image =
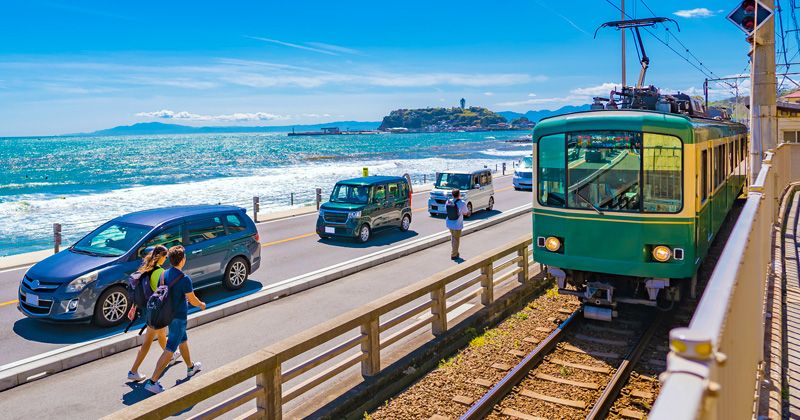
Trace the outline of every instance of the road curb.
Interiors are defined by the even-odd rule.
[[[282,281],[264,288],[260,291],[244,297],[226,302],[205,311],[190,313],[187,326],[190,329],[259,306],[277,299],[307,290],[397,258],[403,257],[448,241],[449,233],[444,231],[399,245]],[[42,354],[0,366],[0,392],[5,390],[93,361],[139,346],[143,341],[143,335],[139,336],[137,330],[61,348]],[[531,205],[524,205],[504,212],[492,218],[465,224],[464,235],[470,234],[529,213],[531,209]]]

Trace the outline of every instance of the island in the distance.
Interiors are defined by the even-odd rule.
[[[378,130],[393,132],[445,132],[501,130],[526,130],[532,127],[533,123],[524,117],[520,117],[509,123],[505,117],[486,108],[474,106],[470,107],[403,109],[394,110],[384,117]]]

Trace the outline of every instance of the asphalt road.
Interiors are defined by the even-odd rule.
[[[197,292],[211,307],[216,303],[256,292],[264,286],[339,263],[444,230],[444,219],[430,217],[426,211],[428,192],[415,194],[412,201],[414,213],[410,231],[404,233],[394,229],[376,232],[368,244],[359,244],[350,241],[320,240],[315,232],[316,213],[258,224],[262,245],[262,267],[253,273],[244,288],[232,293],[219,286],[210,287]],[[20,280],[26,269],[0,271],[0,350],[0,366],[34,356],[66,346],[118,333],[122,328],[102,329],[86,324],[50,324],[26,318],[16,308],[17,291]],[[503,177],[497,176],[495,180],[495,211],[475,213],[470,220],[480,220],[531,202],[531,193],[513,190],[510,176]]]
[[[204,369],[208,371],[328,320],[380,297],[421,280],[454,264],[449,258],[449,243],[444,243],[424,251],[359,272],[341,279],[190,330],[188,334],[193,359],[203,362]],[[44,418],[65,417],[79,419],[97,418],[147,398],[149,394],[138,384],[128,382],[125,377],[138,349],[131,349],[0,393],[0,410],[4,418]],[[508,242],[532,231],[530,215],[525,215],[462,237],[462,255],[467,258]],[[169,369],[161,383],[166,387],[171,387],[185,381],[185,365],[179,364]],[[529,193],[513,192],[499,195],[507,205],[518,200],[526,201]],[[200,404],[177,417],[185,417],[209,407],[210,403],[221,401],[226,396],[216,396],[208,402]],[[143,364],[142,372],[150,375],[159,351],[152,350]],[[318,354],[338,343],[330,343],[304,355],[308,357]],[[252,385],[255,381],[248,381],[225,395],[230,395]],[[307,378],[313,371],[290,381],[289,387]],[[296,364],[300,359],[288,362],[285,368]],[[358,372],[357,365],[347,372]],[[437,220],[433,227],[441,226],[441,220]],[[411,302],[406,307],[414,306],[420,302]],[[313,259],[301,261],[310,265]]]

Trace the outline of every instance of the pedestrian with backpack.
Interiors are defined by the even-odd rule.
[[[166,270],[160,275],[159,286],[147,302],[147,319],[148,327],[161,328],[168,325],[167,344],[156,365],[153,375],[147,381],[144,388],[154,394],[163,392],[164,388],[159,382],[160,378],[176,351],[180,348],[180,353],[187,367],[187,377],[191,377],[200,371],[202,367],[201,362],[193,362],[190,355],[186,331],[187,327],[188,302],[204,311],[206,304],[198,299],[193,290],[191,278],[181,271],[186,262],[184,246],[172,246],[168,251],[168,257],[172,267]]]
[[[451,260],[458,260],[460,257],[459,252],[460,240],[463,227],[463,219],[471,214],[466,204],[460,198],[460,189],[452,189],[452,198],[447,201],[445,207],[447,212],[446,221],[446,226],[449,230],[451,235]]]
[[[131,277],[130,286],[132,292],[134,303],[128,316],[132,324],[146,309],[147,300],[157,288],[160,277],[164,270],[162,266],[166,260],[168,249],[162,245],[156,245],[150,253],[143,258],[142,264]],[[138,372],[139,367],[148,353],[154,339],[157,338],[162,350],[167,346],[166,328],[156,329],[145,326],[144,340],[133,364],[127,375],[128,379],[137,382],[144,380],[146,376]],[[180,355],[176,353],[173,360]]]

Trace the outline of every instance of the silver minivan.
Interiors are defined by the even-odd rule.
[[[447,200],[452,197],[452,189],[459,189],[461,193],[461,199],[466,202],[470,211],[491,210],[494,205],[494,193],[491,170],[486,169],[471,171],[448,170],[437,174],[435,183],[428,200],[428,211],[431,216],[440,215],[446,215],[445,205]]]

